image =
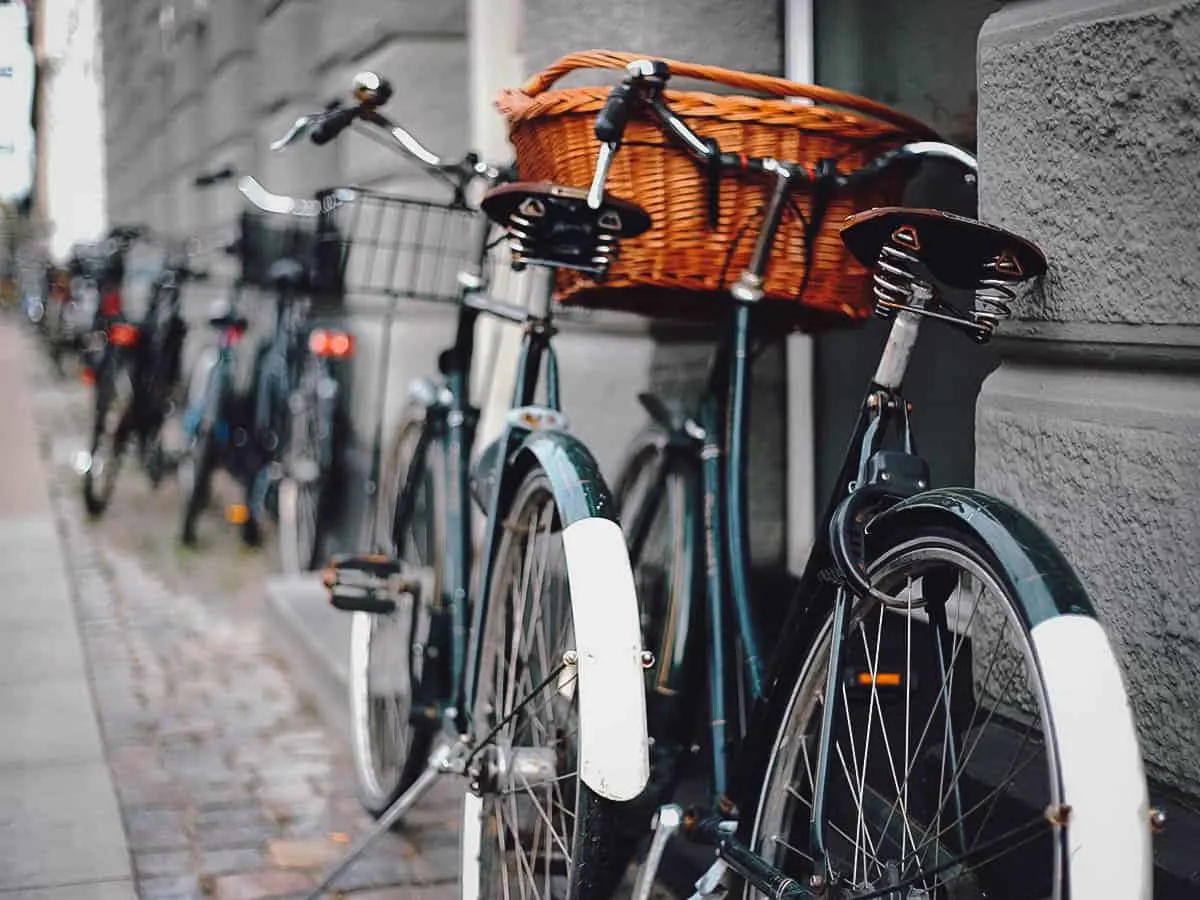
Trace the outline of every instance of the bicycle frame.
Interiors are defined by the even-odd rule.
[[[499,537],[499,510],[521,474],[508,463],[523,438],[538,426],[558,427],[560,418],[558,366],[551,341],[549,293],[539,311],[496,304],[474,287],[485,264],[492,230],[484,226],[475,260],[476,271],[464,279],[468,285],[461,289],[453,344],[439,355],[439,368],[445,382],[439,387],[427,381],[418,382],[413,398],[425,407],[426,421],[398,498],[391,527],[393,537],[411,516],[419,479],[424,471],[426,453],[435,452],[444,458],[448,493],[446,505],[446,550],[442,560],[442,593],[433,606],[435,620],[432,635],[441,635],[451,647],[448,665],[431,684],[424,678],[413,708],[437,711],[438,717],[449,719],[459,733],[467,733],[466,711],[472,708],[477,663],[469,645],[469,634],[478,630],[486,612],[483,602],[468,603],[474,557],[471,522],[471,481],[497,486],[482,499],[489,528],[483,539],[479,573],[480,599],[491,576],[492,555]],[[509,409],[526,411],[522,422],[510,415],[490,457],[484,453],[473,474],[471,459],[479,416],[468,395],[475,345],[475,328],[480,315],[486,313],[526,325],[519,352],[518,375]],[[534,406],[538,386],[544,381],[547,400],[546,407]]]
[[[768,665],[763,661],[750,600],[745,499],[747,420],[754,299],[743,299],[734,288],[735,305],[729,330],[716,353],[696,423],[691,421],[669,433],[667,451],[698,460],[699,498],[692,489],[684,554],[692,563],[692,604],[703,603],[702,615],[685,604],[669,609],[656,656],[660,663],[655,692],[669,697],[684,688],[698,648],[690,639],[689,630],[698,619],[706,636],[709,738],[714,806],[724,817],[737,818],[740,799],[750,799],[761,776],[774,730],[759,725],[778,705],[777,693],[789,693],[793,674],[815,632],[831,612],[836,616],[825,708],[827,719],[839,709],[838,678],[844,633],[852,595],[824,577],[836,565],[830,550],[830,525],[841,502],[867,480],[867,466],[893,425],[897,425],[907,454],[916,457],[905,404],[899,392],[908,358],[919,331],[919,316],[908,312],[897,315],[878,369],[866,393],[797,592],[802,599],[792,605]],[[760,283],[789,193],[788,174],[781,171],[750,266],[738,285]],[[637,515],[627,522],[632,559],[635,566],[666,488],[669,463],[665,455]],[[823,738],[818,759],[811,840],[815,854],[824,852],[824,840],[820,825],[829,742]],[[728,658],[735,653],[739,643],[744,661],[736,672],[738,695],[747,697],[737,721],[748,723],[730,739]],[[729,745],[752,737],[760,746],[741,745],[731,773]],[[725,625],[726,610],[732,608],[734,626],[732,640]],[[913,484],[914,491],[928,488],[928,475]]]

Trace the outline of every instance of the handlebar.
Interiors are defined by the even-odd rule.
[[[197,188],[209,187],[218,183],[232,179],[236,174],[236,170],[231,166],[226,166],[220,169],[202,173],[196,176],[193,180],[193,186]]]
[[[281,151],[307,137],[315,144],[324,146],[357,122],[370,126],[366,133],[390,148],[414,160],[425,169],[451,186],[460,200],[471,182],[479,178],[492,182],[506,179],[506,172],[481,161],[477,154],[469,153],[460,161],[447,162],[424,146],[414,135],[378,110],[392,95],[391,83],[372,72],[360,72],[353,81],[354,104],[346,106],[335,100],[322,112],[299,117],[285,135],[271,144],[271,150]]]
[[[793,184],[839,188],[854,186],[873,179],[901,160],[917,158],[944,158],[965,168],[964,178],[973,180],[978,170],[974,156],[958,147],[937,141],[917,141],[885,153],[853,172],[844,173],[837,170],[835,160],[826,160],[813,168],[768,157],[754,157],[721,151],[716,141],[699,136],[671,110],[663,95],[663,88],[670,75],[668,66],[661,61],[637,60],[626,66],[627,77],[612,89],[595,121],[594,133],[601,145],[601,152],[588,199],[592,208],[599,208],[612,159],[621,144],[630,114],[636,107],[645,110],[658,125],[715,174],[725,171],[750,172],[772,174]]]

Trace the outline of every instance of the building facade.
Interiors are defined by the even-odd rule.
[[[337,182],[424,193],[430,184],[412,165],[352,134],[333,144],[273,155],[267,146],[298,116],[346,93],[353,73],[370,68],[394,79],[390,111],[429,146],[451,157],[475,146],[491,159],[507,159],[504,123],[491,107],[493,97],[566,52],[604,46],[816,81],[889,103],[928,122],[948,138],[980,152],[982,217],[1026,234],[1047,249],[1054,269],[1046,293],[1023,302],[994,345],[978,349],[959,335],[926,328],[909,386],[936,483],[976,484],[1017,502],[1043,524],[1073,560],[1110,624],[1129,677],[1149,763],[1158,783],[1189,792],[1200,780],[1200,379],[1200,298],[1192,266],[1200,255],[1193,219],[1200,164],[1195,85],[1200,66],[1200,4],[1194,0],[927,0],[917,4],[866,0],[461,0],[102,0],[110,221],[140,221],[184,233],[230,221],[241,206],[235,189],[197,193],[190,185],[197,172],[230,164],[276,191],[303,194]],[[811,539],[814,510],[828,490],[860,392],[878,356],[884,330],[870,326],[837,336],[779,336],[756,362],[751,490],[753,556],[758,566],[799,568]],[[615,315],[564,326],[559,343],[567,413],[610,475],[643,419],[634,396],[648,386],[682,397],[696,391],[712,345],[701,336]],[[392,341],[390,424],[398,417],[403,384],[434,367],[436,350],[448,339],[449,310],[404,307]],[[373,365],[381,346],[379,304],[350,299],[346,310],[360,339],[353,405],[360,466],[378,398]],[[500,407],[510,383],[512,333],[489,325],[477,391],[486,412]],[[906,199],[972,214],[975,198],[957,193],[947,172],[925,171]]]

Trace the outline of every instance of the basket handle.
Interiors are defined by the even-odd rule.
[[[934,138],[938,136],[927,125],[888,106],[857,95],[817,85],[803,84],[777,77],[726,69],[714,66],[682,62],[659,57],[604,50],[589,50],[566,55],[529,79],[521,88],[521,92],[530,97],[543,93],[560,79],[576,69],[624,69],[627,64],[638,59],[651,58],[666,62],[672,75],[708,81],[743,90],[782,98],[797,97],[840,107],[867,115],[896,126],[914,135]]]

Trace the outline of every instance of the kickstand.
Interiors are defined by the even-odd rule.
[[[374,824],[348,851],[344,857],[327,870],[313,890],[305,896],[304,900],[320,900],[331,883],[348,868],[382,835],[410,810],[440,776],[448,770],[452,755],[453,744],[445,740],[431,754],[426,768],[407,790],[396,799]]]

